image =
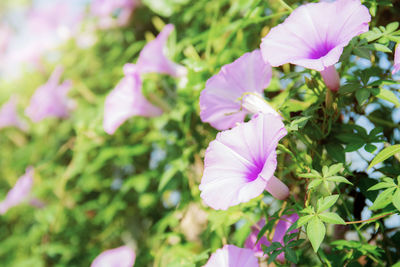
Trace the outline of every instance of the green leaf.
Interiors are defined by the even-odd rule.
[[[329,168],[329,170],[324,177],[328,177],[332,176],[336,174],[343,168],[343,164],[341,163],[336,163],[338,164],[331,165]]]
[[[265,247],[264,252],[265,253],[270,253],[275,250],[282,247],[282,245],[278,242],[274,242],[270,245]]]
[[[400,144],[396,144],[398,145],[393,145],[384,149],[377,154],[368,167],[368,169],[369,169],[379,163],[400,152]]]
[[[360,88],[362,89],[357,90],[355,94],[357,100],[360,105],[364,104],[364,103],[370,96],[370,91],[364,88]]]
[[[307,216],[303,216],[299,218],[297,222],[297,226],[300,227],[304,225],[314,217],[316,216],[314,215],[305,215]]]
[[[290,247],[295,247],[300,245],[306,240],[304,239],[297,239],[299,240],[294,240],[288,244],[286,245]]]
[[[327,223],[336,224],[340,224],[344,225],[345,223],[345,221],[337,214],[332,212],[328,212],[326,213],[322,213],[318,215],[322,221],[326,222]]]
[[[307,190],[310,190],[318,186],[322,183],[323,180],[321,179],[315,179],[313,180],[309,183],[307,188],[309,189]]]
[[[364,148],[367,152],[372,153],[378,148],[374,145],[370,144],[366,144]]]
[[[382,182],[380,183],[379,183],[369,188],[368,191],[379,190],[385,188],[395,187],[396,185],[392,182],[390,183],[386,182]]]
[[[396,22],[389,23],[386,27],[385,33],[387,33],[385,34],[391,33],[397,30],[399,26],[399,22],[396,21]]]
[[[380,88],[380,91],[376,97],[390,102],[394,104],[395,104],[396,107],[400,107],[400,103],[398,98],[397,97],[391,90]]]
[[[285,235],[283,240],[284,242],[284,244],[286,244],[290,242],[291,240],[295,240],[293,239],[297,237],[295,236],[299,236],[298,235],[297,231],[296,233],[287,234]]]
[[[293,264],[297,264],[298,260],[297,254],[296,254],[294,250],[288,247],[286,247],[285,250],[285,258],[289,261],[295,263]]]
[[[268,264],[271,264],[280,253],[282,253],[282,252],[281,250],[278,250],[274,251],[270,256],[269,254],[268,260]]]
[[[400,267],[400,261],[397,262],[397,263],[392,266],[393,267]]]
[[[310,241],[315,252],[317,252],[324,238],[326,231],[325,225],[323,223],[318,217],[315,217],[308,223],[307,228],[307,235]]]
[[[322,199],[319,199],[317,202],[317,213],[328,209],[335,204],[339,197],[339,195],[331,195],[333,196],[328,196]]]
[[[257,236],[256,244],[259,240],[260,240],[263,235],[264,235],[268,228],[268,224],[265,224],[260,231]]]
[[[392,200],[393,205],[400,211],[400,189],[398,188],[394,194]]]
[[[345,162],[345,153],[341,144],[335,143],[328,143],[324,145],[329,155],[335,160],[339,162]]]
[[[307,173],[299,174],[299,177],[306,178],[322,178],[321,175],[321,174],[314,170],[310,170],[312,171],[309,173]]]
[[[393,52],[390,50],[392,49],[390,49],[386,46],[378,43],[374,43],[367,46],[370,47],[371,47],[372,50],[384,52],[389,53]]]
[[[361,88],[361,84],[360,86],[359,82],[353,82],[346,84],[340,87],[339,92],[343,94],[350,93],[352,93],[357,90]]]
[[[376,210],[384,208],[392,202],[392,197],[393,197],[392,193],[394,192],[395,188],[393,187],[387,189],[380,194],[378,196],[375,200],[373,204],[369,209],[372,210]]]
[[[352,185],[354,185],[344,177],[340,176],[330,176],[332,177],[328,177],[326,180],[328,181],[342,183],[346,183]]]
[[[307,214],[313,214],[314,212],[314,210],[309,206],[304,209],[300,211],[300,213]]]

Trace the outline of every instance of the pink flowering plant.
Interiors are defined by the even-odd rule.
[[[237,267],[294,266],[400,266],[400,8],[398,1],[380,0],[215,0],[111,0],[67,1],[36,0],[17,3],[5,1],[0,4],[0,108],[0,266],[15,266],[172,267],[176,266]]]

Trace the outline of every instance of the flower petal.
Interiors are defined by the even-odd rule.
[[[257,258],[253,254],[252,250],[244,248],[239,248],[233,245],[226,245],[221,249],[217,249],[215,253],[214,252],[204,267],[245,267],[243,266],[250,267],[257,267],[259,266]]]
[[[161,110],[150,103],[142,94],[142,82],[138,73],[134,71],[129,72],[132,64],[128,64],[124,66],[125,76],[106,98],[105,102],[103,128],[109,134],[113,134],[121,124],[125,122],[130,117],[138,115],[138,116],[151,117],[158,116],[162,114]]]
[[[0,214],[4,214],[10,208],[16,206],[29,198],[30,193],[33,185],[33,180],[34,170],[32,167],[28,167],[25,174],[19,178],[14,186],[7,194],[6,199],[1,202],[0,205]]]
[[[332,3],[328,2],[311,3],[301,6],[293,11],[287,19],[281,24],[273,28],[262,41],[261,48],[264,60],[268,61],[273,66],[279,66],[288,63],[299,65],[311,69],[321,71],[325,68],[337,63],[344,48],[350,41],[354,37],[368,30],[371,17],[367,8],[361,4],[360,0],[338,0]]]
[[[30,101],[30,105],[26,108],[25,113],[33,122],[38,122],[48,117],[54,117],[65,118],[69,116],[69,112],[73,105],[71,105],[72,100],[67,97],[67,92],[71,89],[72,85],[71,81],[66,81],[59,86],[59,80],[63,71],[63,69],[59,66],[54,70],[47,83],[39,87],[32,96]]]
[[[145,45],[140,54],[136,66],[137,64],[138,69],[141,74],[156,72],[157,73],[167,74],[176,77],[184,76],[187,72],[186,68],[181,65],[175,63],[168,59],[165,54],[167,40],[174,28],[174,25],[170,24],[167,24],[155,39]]]
[[[3,105],[0,110],[0,129],[3,128],[13,126],[20,128],[22,130],[27,130],[27,125],[25,121],[24,121],[18,116],[17,111],[17,100],[16,96],[11,96],[9,100],[4,104]]]
[[[247,111],[242,111],[239,99],[246,92],[252,92],[261,94],[268,85],[272,75],[271,67],[268,63],[264,63],[259,50],[248,53],[246,53],[232,63],[222,67],[220,72],[212,77],[207,81],[205,89],[201,92],[200,99],[200,116],[203,122],[207,122],[217,129],[224,130],[231,128],[238,122],[243,122]]]
[[[287,133],[281,120],[278,116],[261,113],[248,122],[240,124],[232,129],[219,133],[214,141],[211,142],[206,152],[205,158],[204,171],[200,186],[201,196],[205,203],[215,209],[224,209],[247,201],[258,196],[263,192],[268,180],[274,173],[276,166],[276,155],[275,151],[278,141]]]
[[[91,267],[132,267],[134,264],[136,256],[134,250],[127,246],[122,246],[117,248],[104,251],[95,258],[91,265]]]

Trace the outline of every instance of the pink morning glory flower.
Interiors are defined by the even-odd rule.
[[[137,0],[94,0],[91,5],[91,13],[95,16],[99,18],[99,24],[100,28],[105,29],[115,26],[115,25],[120,26],[125,26],[129,21],[130,16],[137,5],[138,4]],[[114,15],[118,15],[116,19],[113,18]]]
[[[259,267],[258,261],[254,254],[252,250],[244,248],[239,248],[233,245],[226,245],[221,249],[217,249],[216,252],[212,254],[207,263],[202,267]]]
[[[139,74],[134,64],[126,64],[124,67],[124,72],[125,76],[111,92],[106,98],[105,103],[103,127],[108,134],[113,134],[121,124],[125,122],[129,118],[133,116],[137,116],[152,117],[162,115],[162,110],[148,102],[142,93],[142,82]]]
[[[34,170],[32,167],[28,167],[25,174],[19,178],[14,186],[7,194],[6,199],[1,202],[0,203],[0,214],[4,214],[5,213],[11,208],[31,199],[30,195],[33,184],[33,180]]]
[[[175,63],[168,59],[165,54],[166,52],[166,44],[169,36],[174,29],[174,25],[170,24],[167,24],[155,39],[146,44],[140,53],[139,57],[136,64],[138,70],[140,74],[151,73],[157,73],[166,74],[170,75],[174,77],[180,77],[186,75],[187,71],[186,68],[181,65]]]
[[[275,27],[262,39],[261,48],[264,59],[269,62],[272,66],[279,66],[288,63],[299,65],[309,69],[319,70],[328,88],[335,91],[339,89],[340,83],[339,77],[334,66],[339,60],[344,48],[350,41],[354,37],[368,30],[371,17],[367,8],[361,4],[360,0],[338,0],[334,2],[323,2],[306,4],[295,9],[283,23]]]
[[[3,128],[13,126],[20,128],[22,130],[27,130],[27,124],[18,116],[17,111],[17,100],[16,96],[11,96],[9,100],[0,108],[0,129]]]
[[[280,117],[270,114],[260,113],[248,122],[242,123],[231,129],[218,133],[216,139],[210,143],[205,153],[204,170],[200,186],[201,193],[201,197],[207,205],[215,209],[220,209],[225,210],[230,207],[250,200],[260,195],[265,189],[278,199],[284,199],[288,197],[289,191],[286,185],[273,175],[277,166],[276,153],[276,148],[280,139],[285,136],[287,132]]]
[[[271,243],[265,235],[261,237],[258,243],[256,243],[259,232],[265,224],[265,220],[263,219],[257,223],[257,227],[253,226],[252,228],[252,232],[246,240],[244,246],[247,248],[252,249],[257,257],[263,257],[264,255],[261,245],[269,246]],[[297,221],[299,217],[296,213],[291,215],[283,215],[281,219],[278,222],[275,228],[274,234],[271,242],[278,242],[284,245],[283,238],[287,230],[291,227],[293,223]],[[277,257],[277,261],[284,262],[284,254],[282,251]],[[292,231],[291,230],[290,234],[298,232],[298,229],[296,229]]]
[[[394,74],[399,71],[400,71],[400,45],[398,44],[397,44],[395,49],[394,56],[394,67],[392,71],[392,74]]]
[[[262,95],[263,91],[268,85],[272,76],[272,71],[271,66],[263,61],[260,50],[256,50],[250,53],[246,53],[232,63],[226,65],[221,68],[220,72],[212,77],[207,81],[205,89],[201,92],[200,99],[200,116],[203,122],[208,122],[215,128],[219,130],[225,130],[233,127],[239,122],[243,122],[247,114],[261,112],[279,115],[271,106],[267,104]]]
[[[67,95],[72,86],[72,82],[68,80],[63,82],[62,84],[59,84],[60,79],[63,72],[63,67],[59,66],[54,70],[46,84],[39,87],[32,96],[30,101],[30,105],[26,108],[25,113],[33,122],[38,122],[48,117],[52,117],[65,118],[69,116],[69,111],[75,107],[75,102],[68,98]]]
[[[136,255],[132,248],[131,248],[127,246],[122,246],[120,247],[104,251],[95,258],[91,265],[91,267],[132,267],[134,264]]]

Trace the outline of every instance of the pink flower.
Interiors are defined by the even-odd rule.
[[[132,267],[135,261],[135,256],[136,258],[135,252],[130,247],[126,246],[122,246],[117,248],[104,251],[95,258],[91,265],[91,267]]]
[[[201,197],[207,205],[215,209],[221,209],[225,210],[229,207],[248,201],[260,195],[265,189],[278,199],[286,199],[289,193],[287,186],[273,175],[277,166],[276,153],[276,148],[280,139],[285,136],[287,132],[280,118],[274,115],[260,113],[247,123],[242,123],[232,129],[218,133],[216,139],[210,143],[206,151],[203,176],[200,185]]]
[[[200,116],[203,122],[208,122],[215,128],[219,130],[225,130],[233,127],[239,122],[243,122],[245,117],[249,113],[256,113],[261,112],[279,115],[273,108],[266,103],[262,95],[263,91],[269,84],[272,74],[271,66],[263,61],[261,54],[259,50],[252,51],[254,52],[244,54],[234,62],[222,67],[220,72],[212,77],[207,81],[205,89],[201,92],[200,99]]]
[[[65,118],[69,116],[69,111],[74,108],[75,104],[72,100],[67,97],[67,93],[71,88],[72,84],[71,81],[64,81],[61,85],[59,82],[63,69],[60,65],[54,70],[46,84],[43,85],[38,88],[33,95],[30,101],[30,105],[26,108],[25,113],[27,116],[31,118],[33,122],[38,122],[48,117],[54,117]]]
[[[271,242],[269,241],[265,235],[261,237],[258,243],[256,243],[258,234],[262,228],[265,224],[265,220],[263,219],[257,223],[257,227],[253,226],[252,228],[252,232],[246,240],[244,246],[247,248],[252,249],[257,257],[263,257],[264,255],[261,245],[270,246]],[[297,221],[299,217],[296,213],[291,215],[284,215],[279,221],[275,228],[274,237],[273,235],[272,242],[278,242],[284,245],[283,238],[287,230],[291,227],[293,223]],[[284,254],[282,251],[277,257],[278,261],[284,262]],[[288,233],[290,234],[298,232],[298,228]]]
[[[392,71],[393,76],[396,72],[400,71],[400,45],[398,44],[397,44],[395,49],[394,56],[394,67]]]
[[[137,116],[152,117],[162,115],[162,110],[152,105],[142,94],[142,82],[138,73],[135,65],[131,64],[126,64],[124,67],[125,76],[106,98],[105,103],[104,117],[103,126],[105,131],[109,134],[113,134],[122,123],[132,116]]]
[[[261,48],[263,58],[273,66],[279,66],[288,63],[299,65],[303,67],[320,71],[323,78],[328,87],[332,90],[338,90],[340,84],[339,77],[335,69],[334,64],[338,62],[344,48],[352,38],[368,30],[371,17],[367,8],[361,4],[360,0],[338,0],[334,2],[324,2],[307,4],[300,7],[293,11],[287,19],[281,24],[273,28],[262,41]]]
[[[137,0],[94,0],[91,5],[91,13],[95,16],[99,18],[99,24],[100,28],[105,29],[110,28],[114,26],[125,26],[129,21],[129,19],[133,11],[136,7],[138,3]],[[113,19],[114,15],[118,15],[116,19]],[[119,12],[119,14],[116,13]]]
[[[28,127],[25,121],[24,121],[18,116],[17,111],[17,100],[16,96],[12,96],[12,98],[11,96],[8,102],[7,102],[1,107],[0,112],[0,129],[3,128],[13,126],[20,128],[22,130],[27,130]]]
[[[30,194],[33,184],[33,180],[34,170],[32,167],[28,167],[25,174],[19,178],[14,186],[7,194],[6,199],[1,202],[0,203],[0,214],[4,214],[5,213],[11,208],[18,205],[23,202],[28,200],[31,199]]]
[[[174,29],[174,25],[168,23],[159,34],[156,38],[147,44],[145,46],[140,53],[137,63],[137,68],[140,74],[151,73],[155,72],[156,73],[167,74],[176,77],[184,76],[187,72],[186,68],[181,65],[175,63],[168,59],[165,54],[166,46],[167,41],[169,36]]]
[[[221,249],[217,249],[208,260],[207,264],[202,267],[259,267],[258,261],[254,254],[252,250],[244,248],[239,248],[233,245],[226,245]]]

